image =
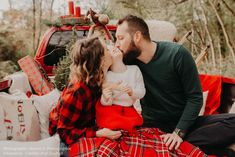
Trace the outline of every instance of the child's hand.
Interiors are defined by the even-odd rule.
[[[123,57],[123,53],[117,48],[113,48],[115,49],[111,49],[113,50],[109,52],[112,52],[110,53],[112,57],[114,60],[118,60],[122,61]]]
[[[106,101],[110,100],[112,97],[112,90],[109,88],[104,88],[102,94],[105,100]]]
[[[107,82],[103,84],[103,89],[106,88],[110,88],[112,90],[121,90],[122,86],[121,87],[122,81],[119,81],[116,83]]]
[[[127,86],[123,86],[122,89],[122,91],[126,93],[130,96],[134,95],[133,94],[133,91],[131,87]]]

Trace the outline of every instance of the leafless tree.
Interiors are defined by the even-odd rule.
[[[12,5],[12,0],[8,0],[9,5],[9,9],[12,10],[13,6]]]
[[[51,0],[50,5],[50,18],[49,16],[50,22],[52,20],[53,12],[53,10],[54,0]]]
[[[36,31],[36,0],[32,0],[33,10],[32,9],[33,13],[33,50],[35,53],[36,49],[35,51],[35,45]]]
[[[204,27],[208,36],[210,46],[211,50],[212,58],[212,63],[214,69],[216,65],[215,61],[216,63],[215,58],[215,51],[213,41],[212,36],[209,30],[208,25],[208,20],[203,7],[200,1],[199,0],[199,4],[202,12],[202,15],[204,19]]]
[[[37,49],[40,41],[42,30],[42,6],[43,0],[40,0],[39,3],[39,8],[38,13],[39,11],[39,17],[38,22],[39,20],[38,25],[38,32],[37,43],[35,48],[35,52]]]
[[[235,15],[235,13],[233,9],[228,6],[230,5],[226,4],[228,3],[224,1],[226,0],[222,0],[223,3],[227,9],[231,12],[234,17]]]
[[[220,26],[222,27],[223,33],[225,37],[226,42],[229,49],[232,57],[233,59],[234,65],[235,63],[235,55],[234,53],[235,49],[232,43],[225,27],[224,23],[222,19],[219,15],[214,4],[211,0],[208,0],[208,1],[214,12],[216,16],[218,21],[219,21]]]

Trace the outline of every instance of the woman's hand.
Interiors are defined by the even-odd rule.
[[[163,140],[166,145],[169,149],[170,150],[175,149],[173,150],[177,150],[182,142],[183,142],[182,138],[179,136],[174,132],[173,133],[169,133],[167,134],[161,135],[161,138],[163,138]]]
[[[112,140],[118,139],[122,134],[121,131],[114,131],[107,128],[102,128],[104,129],[101,129],[97,131],[96,132],[96,136],[99,137],[105,137]]]

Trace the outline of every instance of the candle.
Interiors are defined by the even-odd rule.
[[[75,13],[76,17],[80,17],[81,15],[81,11],[79,6],[76,6],[75,9]]]
[[[71,0],[69,0],[69,13],[70,15],[74,15],[74,2]]]

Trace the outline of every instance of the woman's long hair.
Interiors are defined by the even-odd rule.
[[[90,38],[78,40],[74,45],[72,49],[70,57],[71,57],[72,63],[70,67],[71,72],[70,73],[70,80],[77,79],[78,81],[82,81],[88,85],[91,86],[96,86],[101,87],[101,86],[103,82],[104,76],[102,68],[102,62],[104,55],[104,48],[101,42],[98,37],[93,37],[95,38]]]

